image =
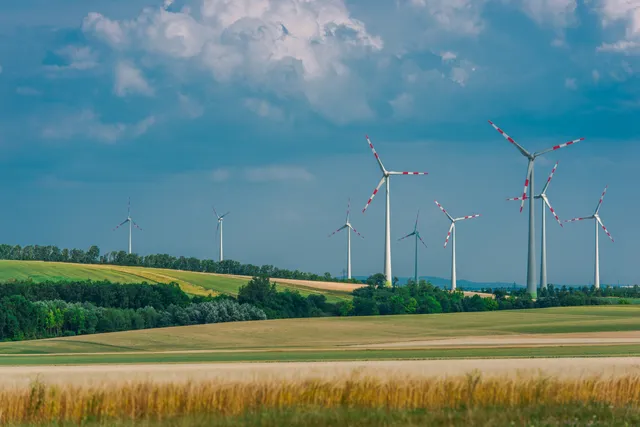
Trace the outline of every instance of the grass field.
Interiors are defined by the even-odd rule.
[[[0,260],[0,283],[11,279],[20,280],[32,279],[35,283],[50,280],[54,281],[69,280],[105,280],[121,283],[138,283],[144,281],[151,283],[162,283],[177,282],[185,292],[196,295],[220,294],[237,295],[239,288],[247,283],[250,278],[238,276],[231,276],[164,269],[157,269],[137,267],[128,267],[105,265],[92,265],[29,261],[12,261]],[[323,294],[332,302],[351,298],[350,294],[354,285],[318,282],[305,282],[283,279],[274,279],[280,289],[298,290],[302,295],[317,294]]]
[[[192,362],[274,361],[352,360],[499,357],[635,356],[640,354],[640,329],[640,306],[600,306],[545,309],[538,310],[405,316],[296,319],[216,324],[132,331],[43,340],[0,343],[0,364],[52,364]],[[504,341],[495,341],[500,336]]]

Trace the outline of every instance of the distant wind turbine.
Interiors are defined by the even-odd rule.
[[[223,253],[223,221],[224,217],[228,215],[231,212],[228,212],[222,215],[218,215],[216,210],[213,206],[213,211],[217,219],[217,225],[216,234],[220,233],[219,234],[219,260],[220,262],[224,260]]]
[[[600,288],[599,260],[599,226],[601,226],[609,238],[614,242],[614,240],[610,233],[605,226],[600,218],[599,213],[601,207],[608,188],[608,185],[604,190],[601,197],[594,214],[588,217],[576,218],[564,222],[573,222],[585,220],[594,220],[595,228],[595,255],[594,278],[594,285],[596,289]]]
[[[451,285],[451,290],[455,291],[457,287],[456,266],[456,238],[455,227],[457,222],[470,219],[472,219],[482,216],[479,214],[472,215],[459,218],[453,218],[443,207],[436,199],[435,203],[440,209],[448,218],[452,222],[444,245],[445,249],[451,237],[452,243],[452,262]]]
[[[546,211],[545,207],[547,207],[554,216],[557,222],[563,227],[563,223],[562,223],[553,207],[551,205],[546,192],[557,169],[559,162],[557,162],[554,167],[541,193],[534,198],[542,200],[542,221],[541,256],[541,264],[540,287],[544,289],[548,286],[547,275],[546,231]],[[524,200],[521,197],[506,199],[510,201],[519,201]],[[528,197],[523,198],[528,199]]]
[[[390,179],[392,175],[427,175],[427,172],[401,172],[387,171],[382,163],[380,158],[368,136],[366,136],[367,141],[377,161],[383,176],[380,181],[363,210],[363,214],[365,212],[382,185],[384,182],[386,186],[385,237],[385,247],[384,270],[386,281],[386,285],[390,286],[392,282],[391,251],[390,213]]]
[[[413,232],[399,239],[401,241],[412,236],[415,236],[415,249],[414,272],[414,281],[417,285],[418,281],[418,240],[427,248],[426,244],[420,235],[418,228],[418,223],[420,211],[418,210]]]
[[[344,225],[332,233],[327,237],[331,237],[342,230],[347,229],[347,279],[352,279],[351,252],[351,230],[359,236],[359,237],[364,238],[350,223],[350,197],[348,201],[348,206],[346,218]]]
[[[128,253],[131,254],[132,252],[132,225],[142,231],[142,230],[135,221],[131,218],[130,199],[129,197],[128,204],[128,214],[126,219],[112,230],[114,231],[118,229],[118,228],[127,223],[129,223],[129,240]]]
[[[519,150],[522,155],[528,159],[528,167],[521,204],[520,212],[522,212],[528,189],[529,193],[529,197],[534,198],[534,164],[536,159],[545,154],[577,143],[585,139],[581,138],[567,142],[539,152],[531,153],[526,150],[512,138],[490,120],[489,122],[502,136]],[[537,298],[535,255],[535,220],[534,203],[530,203],[529,210],[528,256],[527,291],[533,298]]]

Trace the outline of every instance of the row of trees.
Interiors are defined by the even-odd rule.
[[[186,306],[192,302],[188,295],[175,283],[151,285],[144,283],[123,285],[106,281],[74,281],[56,282],[50,281],[39,283],[35,283],[31,281],[13,281],[0,285],[0,299],[9,296],[20,295],[30,301],[61,300],[72,303],[77,302],[82,303],[87,302],[99,307],[127,309],[137,309],[147,307],[153,307],[162,311],[171,305]]]
[[[149,306],[137,309],[125,309],[98,307],[90,303],[69,303],[61,300],[29,301],[20,294],[0,299],[0,340],[15,340],[34,339],[131,330],[162,327],[240,321],[263,320],[267,318],[262,310],[247,304],[241,304],[231,299],[223,299],[192,304],[185,307],[170,305],[165,311]]]
[[[296,270],[281,269],[270,265],[257,266],[250,264],[244,264],[231,260],[226,260],[219,262],[211,260],[203,260],[193,257],[176,257],[166,254],[141,255],[128,253],[124,251],[111,252],[101,255],[100,250],[97,246],[92,246],[86,251],[78,249],[61,249],[55,246],[14,246],[3,244],[0,248],[0,259],[78,263],[91,264],[107,264],[125,266],[136,266],[213,273],[252,276],[263,276],[278,278],[317,281],[344,281],[339,278],[335,278],[328,272],[323,275],[303,272]],[[356,279],[345,281],[359,283]]]

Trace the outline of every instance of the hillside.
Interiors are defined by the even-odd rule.
[[[151,283],[162,283],[177,282],[185,292],[196,295],[222,294],[237,295],[239,288],[248,282],[249,277],[241,276],[234,276],[163,269],[106,265],[79,264],[33,261],[12,261],[0,260],[0,282],[11,280],[25,280],[30,279],[37,283],[49,280],[55,281],[70,280],[106,280],[119,283],[138,283],[144,281]],[[302,295],[319,294],[325,295],[329,301],[333,302],[351,298],[350,293],[358,286],[350,284],[279,279],[273,279],[280,289],[298,290]]]
[[[287,353],[283,356],[314,351],[333,351],[414,350],[429,348],[448,348],[454,350],[469,347],[493,347],[512,348],[549,346],[564,347],[573,345],[634,344],[636,353],[640,347],[640,306],[599,306],[474,313],[333,318],[294,319],[201,325],[133,331],[31,341],[0,343],[0,355],[23,354],[41,355],[52,354],[120,353],[127,354],[142,352],[148,354],[159,352],[203,352],[259,354],[264,352]],[[4,363],[4,356],[0,356],[0,364]]]

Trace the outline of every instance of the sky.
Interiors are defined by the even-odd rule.
[[[346,234],[326,237],[344,223],[348,198],[352,198],[351,223],[366,238],[353,240],[353,275],[367,275],[383,271],[384,225],[384,194],[380,192],[364,215],[361,211],[381,176],[364,136],[368,133],[388,170],[427,171],[429,176],[399,176],[391,179],[393,275],[413,275],[413,243],[396,240],[410,232],[420,208],[420,231],[429,248],[420,250],[420,275],[450,277],[451,252],[443,247],[449,223],[433,202],[437,199],[456,217],[479,212],[482,217],[457,225],[458,279],[525,283],[528,215],[504,199],[521,195],[527,160],[486,122],[491,120],[533,152],[584,136],[584,142],[541,157],[536,163],[535,185],[540,189],[556,161],[561,162],[547,195],[562,219],[591,215],[606,184],[610,186],[600,214],[616,241],[612,243],[600,232],[602,283],[640,283],[637,265],[640,230],[633,218],[640,209],[636,176],[640,147],[640,0],[69,0],[53,4],[46,0],[25,0],[0,4],[0,155],[2,243],[86,248],[96,243],[103,252],[127,249],[127,231],[111,229],[127,217],[127,198],[131,197],[133,219],[144,229],[133,233],[134,252],[217,258],[213,209],[231,212],[225,220],[225,256],[241,262],[341,275],[346,263]],[[587,284],[593,282],[594,224],[574,223],[561,228],[548,213],[549,282],[564,284]]]

